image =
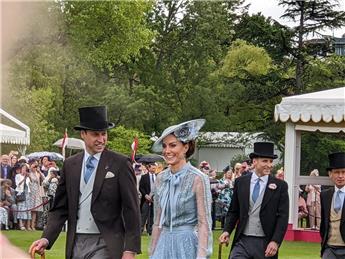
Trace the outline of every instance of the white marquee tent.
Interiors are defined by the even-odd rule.
[[[300,176],[300,169],[301,135],[303,131],[315,132],[316,131],[332,133],[345,132],[345,87],[333,89],[283,98],[280,104],[275,105],[275,121],[286,122],[285,141],[285,153],[284,162],[285,178],[289,185],[290,211],[289,223],[293,225],[293,229],[297,229],[298,225],[298,205],[299,185],[312,184],[331,185],[328,177],[320,177]]]
[[[14,128],[6,125],[2,123],[0,123],[0,143],[11,144],[15,144],[22,145],[23,147],[30,144],[30,128],[26,125],[17,119],[0,108],[0,115],[5,117],[23,129],[20,129]],[[25,151],[25,147],[21,152]]]

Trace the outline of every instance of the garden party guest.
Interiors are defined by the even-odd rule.
[[[345,258],[345,208],[344,204],[345,190],[345,152],[337,152],[329,155],[329,166],[327,169],[329,176],[334,185],[335,186],[321,192],[321,217],[320,234],[322,239],[321,244],[321,253],[322,259],[341,259]]]
[[[201,119],[196,119],[172,126],[168,127],[157,140],[154,144],[153,149],[156,152],[161,151],[169,168],[158,174],[155,182],[154,199],[155,218],[153,228],[151,244],[149,253],[151,259],[160,259],[165,258],[174,259],[209,258],[212,252],[212,240],[211,199],[211,194],[208,176],[193,166],[187,160],[193,155],[195,148],[195,140],[201,127],[205,124],[205,120]]]
[[[31,199],[30,203],[32,204],[31,211],[31,224],[30,228],[33,230],[36,230],[36,224],[38,220],[38,212],[43,212],[43,205],[42,205],[44,193],[42,183],[44,179],[44,174],[40,172],[38,165],[38,161],[34,159],[30,159],[29,162],[30,169],[29,172],[29,176],[31,180],[30,183],[30,199]]]
[[[26,163],[22,163],[21,165],[20,163],[20,174],[17,174],[15,178],[16,183],[16,187],[15,192],[16,190],[17,206],[18,211],[17,213],[17,217],[19,224],[19,229],[22,230],[32,230],[30,225],[31,221],[31,212],[30,210],[33,206],[31,196],[30,198],[31,193],[30,184],[31,180],[29,176],[29,167]],[[18,200],[18,199],[20,196],[24,197],[20,200]]]
[[[30,251],[34,250],[41,254],[44,250],[52,247],[67,219],[68,225],[65,258],[121,259],[133,259],[140,250],[140,215],[135,175],[129,158],[125,156],[106,149],[108,135],[107,130],[116,126],[107,120],[107,110],[105,106],[95,106],[79,108],[80,124],[73,128],[79,131],[85,145],[85,150],[66,159],[60,172],[60,178],[52,208],[49,212],[47,225],[43,231],[42,238],[32,243]]]
[[[317,229],[317,231],[320,227],[321,207],[320,203],[320,199],[321,185],[306,185],[305,190],[307,193],[307,205],[309,217],[309,222],[311,229]],[[315,169],[311,171],[310,176],[319,176],[319,173],[317,169]]]
[[[220,243],[228,243],[232,232],[236,227],[236,232],[232,244],[230,259],[241,258],[254,259],[274,258],[278,258],[278,250],[284,238],[288,226],[289,208],[288,187],[286,182],[271,176],[271,172],[273,167],[273,159],[278,158],[274,153],[274,147],[273,143],[265,142],[256,142],[254,145],[254,152],[250,154],[254,168],[252,173],[240,177],[235,180],[234,189],[232,200],[225,222],[224,231],[219,238]]]

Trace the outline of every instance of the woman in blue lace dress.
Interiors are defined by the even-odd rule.
[[[195,142],[198,132],[205,122],[203,119],[197,119],[172,126],[164,130],[161,137],[155,142],[153,148],[156,152],[161,150],[168,166],[168,168],[159,174],[155,182],[154,201],[154,222],[151,242],[149,254],[151,259],[201,259],[210,258],[212,251],[212,240],[211,199],[210,185],[208,177],[190,164],[187,159],[191,157],[194,152],[195,146]]]

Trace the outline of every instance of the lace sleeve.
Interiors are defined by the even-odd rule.
[[[150,257],[153,253],[156,247],[161,231],[161,230],[159,227],[159,223],[161,214],[161,210],[159,200],[159,196],[157,190],[158,189],[161,182],[160,176],[159,175],[156,179],[153,192],[154,196],[153,195],[154,203],[154,220],[152,229],[151,242],[149,250],[149,255]]]
[[[197,206],[198,224],[198,245],[197,258],[205,258],[209,257],[212,253],[212,232],[211,225],[212,227],[211,212],[211,193],[209,181],[205,177],[197,176],[194,182],[193,187],[196,197]]]

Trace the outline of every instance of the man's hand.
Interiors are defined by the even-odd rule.
[[[148,202],[152,202],[151,196],[147,194],[146,193],[145,198]]]
[[[135,259],[135,255],[136,255],[134,252],[124,251],[122,257],[122,259]]]
[[[49,244],[47,240],[48,239],[42,238],[41,239],[34,241],[30,247],[29,252],[31,254],[33,250],[37,252],[37,253],[41,255],[45,252],[44,251],[48,245]]]
[[[228,232],[226,231],[225,231],[220,235],[219,240],[219,242],[222,244],[226,243],[224,244],[228,245],[229,243],[229,236],[230,236]]]
[[[265,252],[265,257],[271,257],[275,255],[277,253],[278,249],[278,245],[275,241],[271,241],[268,245]]]

